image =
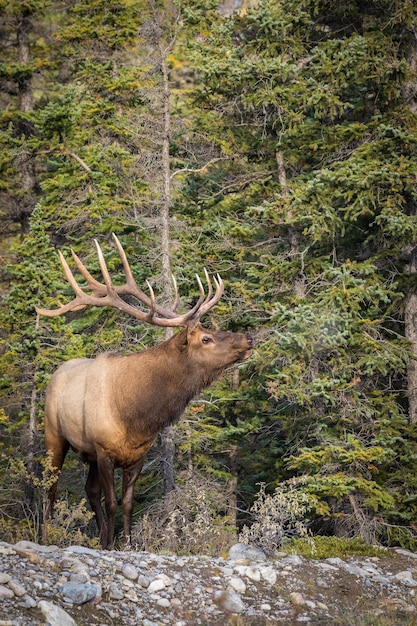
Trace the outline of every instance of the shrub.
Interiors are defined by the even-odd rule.
[[[228,522],[224,492],[224,485],[195,473],[182,484],[178,481],[175,489],[159,501],[152,503],[142,517],[134,526],[132,530],[132,544],[135,549],[151,551],[165,551],[177,554],[196,554],[217,555],[228,548],[236,537],[231,538],[235,530]]]
[[[265,484],[261,483],[259,493],[250,511],[253,522],[250,526],[244,526],[239,537],[240,542],[254,544],[268,551],[274,551],[282,547],[284,543],[295,537],[305,537],[308,533],[308,521],[306,517],[312,509],[311,497],[296,488],[294,481],[287,481],[276,488],[272,494],[267,494]]]

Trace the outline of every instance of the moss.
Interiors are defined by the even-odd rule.
[[[328,536],[317,536],[297,539],[292,540],[285,548],[289,553],[315,559],[323,559],[333,557],[345,558],[352,555],[371,556],[380,557],[389,553],[384,548],[371,545],[366,543],[360,538],[355,538],[351,539]]]

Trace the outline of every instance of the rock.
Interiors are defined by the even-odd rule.
[[[244,593],[246,590],[246,585],[244,581],[240,578],[236,577],[232,578],[231,578],[228,584],[231,589],[239,593]]]
[[[109,599],[112,600],[121,600],[124,598],[124,594],[121,588],[115,583],[111,583],[110,587],[109,588]]]
[[[70,581],[62,586],[60,590],[63,595],[72,602],[77,605],[83,604],[92,600],[96,597],[97,593],[97,587],[94,585],[85,584],[77,582]]]
[[[0,585],[0,600],[9,599],[13,599],[15,596],[14,592],[9,588],[3,585]]]
[[[265,561],[267,557],[261,548],[256,547],[241,543],[235,543],[229,550],[228,555],[230,560],[235,561]]]
[[[267,582],[268,584],[273,585],[276,583],[277,578],[277,574],[274,568],[270,567],[261,567],[260,569],[260,573],[263,580]]]
[[[279,562],[282,567],[298,567],[302,565],[303,565],[303,558],[298,555],[286,555]]]
[[[217,605],[224,611],[232,613],[238,614],[242,613],[244,609],[244,605],[242,600],[239,594],[230,589],[225,590],[216,591],[214,595],[214,599]]]
[[[136,567],[135,567],[129,563],[124,565],[122,571],[122,575],[126,578],[130,580],[136,580],[138,577],[139,573]]]
[[[133,602],[138,602],[139,598],[136,592],[132,589],[129,589],[124,595],[124,597]]]
[[[150,584],[150,580],[147,576],[143,575],[139,575],[138,580],[139,581],[137,581],[140,586],[146,589],[148,588]]]
[[[38,564],[42,563],[42,559],[40,555],[36,552],[33,550],[29,550],[17,548],[15,548],[15,551],[18,555],[27,559],[33,564]]]
[[[16,597],[21,597],[25,595],[26,594],[26,590],[24,586],[17,581],[13,579],[12,579],[8,582],[8,586],[13,592]]]
[[[413,559],[417,559],[417,553],[414,553],[408,550],[399,548],[395,548],[395,552],[398,554],[403,555],[409,557]]]
[[[50,602],[42,600],[38,605],[42,612],[45,617],[47,626],[77,626],[75,621],[68,613],[58,606]]]
[[[43,552],[48,553],[57,551],[58,547],[54,545],[41,545],[31,541],[24,540],[17,542],[14,546],[15,549],[28,550],[33,550],[39,552]]]
[[[148,593],[154,593],[162,590],[166,587],[165,582],[161,579],[154,579],[149,585],[147,589]]]
[[[171,580],[166,574],[162,573],[160,575],[159,573],[156,577],[157,580],[162,580],[165,586],[166,587],[167,587],[173,584]]]
[[[72,552],[77,553],[83,555],[87,555],[98,556],[102,553],[98,550],[92,549],[87,547],[74,545],[75,546],[70,546],[66,548],[65,549],[66,552]]]
[[[296,605],[303,605],[305,604],[305,600],[302,594],[298,592],[291,592],[290,594],[291,602]]]
[[[0,573],[0,584],[2,584],[2,585],[7,583],[11,580],[11,576],[8,574],[1,572]]]
[[[398,573],[392,578],[394,578],[399,581],[400,581],[406,585],[411,587],[415,587],[417,586],[417,582],[413,577],[413,575],[411,571],[407,570]]]

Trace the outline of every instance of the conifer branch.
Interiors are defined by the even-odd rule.
[[[80,158],[77,154],[70,151],[68,151],[68,155],[75,159],[82,167],[83,169],[89,173],[92,173],[92,171],[90,167]]]

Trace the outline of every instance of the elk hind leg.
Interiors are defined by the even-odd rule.
[[[91,465],[97,473],[98,478],[93,483],[95,490],[93,494],[93,503],[89,495],[90,502],[95,513],[100,533],[100,538],[103,549],[112,550],[114,546],[115,519],[117,507],[117,500],[115,492],[114,479],[114,464],[104,451],[100,449],[97,452],[97,464]],[[101,492],[103,492],[107,519],[105,522],[104,518],[100,500]],[[100,488],[100,495],[97,494]]]
[[[92,510],[94,514],[99,533],[100,541],[101,544],[104,548],[107,541],[107,526],[101,503],[101,499],[102,489],[97,462],[90,462],[88,474],[85,486],[86,493]]]

